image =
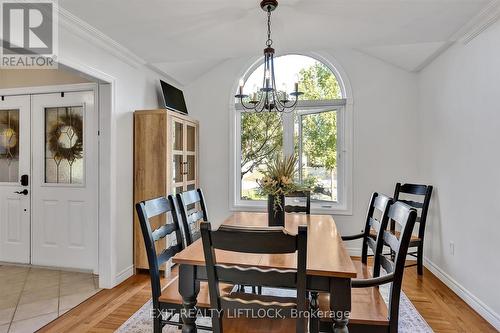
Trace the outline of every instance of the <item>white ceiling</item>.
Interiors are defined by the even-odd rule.
[[[142,0],[59,0],[60,6],[121,44],[152,65],[174,77],[182,84],[186,84],[228,58],[244,56],[253,56],[260,53],[265,40],[265,14],[259,7],[259,0]],[[279,0],[279,7],[273,14],[273,37],[277,53],[309,51],[344,47],[353,48],[409,71],[418,70],[453,41],[460,30],[475,19],[493,0]]]

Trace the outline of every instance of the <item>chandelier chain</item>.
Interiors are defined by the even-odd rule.
[[[266,44],[269,48],[271,46],[273,42],[271,38],[271,9],[269,8],[268,7],[267,25],[267,31],[268,29],[267,35],[267,39]]]

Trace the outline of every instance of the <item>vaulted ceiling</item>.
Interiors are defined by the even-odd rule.
[[[463,30],[486,11],[492,0],[279,0],[279,7],[273,14],[273,39],[278,53],[325,50],[344,47],[355,49],[409,71],[417,71],[458,37]],[[146,1],[132,0],[59,0],[60,6],[121,44],[149,63],[185,84],[227,59],[235,57],[259,55],[265,40],[265,14],[259,7],[259,0],[150,0]]]

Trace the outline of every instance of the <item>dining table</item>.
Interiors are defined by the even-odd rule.
[[[356,277],[357,273],[332,216],[324,215],[291,214],[286,213],[284,229],[290,233],[297,233],[298,226],[307,225],[307,290],[314,293],[319,292],[330,293],[330,315],[332,319],[332,327],[334,332],[348,332],[348,323],[351,306],[351,279]],[[179,264],[179,292],[183,299],[182,324],[182,332],[196,332],[196,303],[201,281],[207,281],[206,265],[203,249],[202,240],[199,239],[173,257],[173,263]],[[281,269],[285,270],[297,268],[297,254],[250,254],[216,250],[217,264],[234,265],[245,267],[255,267],[263,269]],[[222,222],[225,225],[263,228],[268,225],[268,213],[248,212],[236,212]]]

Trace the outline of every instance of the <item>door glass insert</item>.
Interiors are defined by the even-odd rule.
[[[191,152],[195,152],[196,140],[196,134],[195,136],[196,129],[194,126],[188,125],[187,126],[187,151]]]
[[[179,122],[175,121],[173,123],[173,150],[182,151],[183,149],[183,124]]]
[[[84,172],[84,155],[83,106],[73,106],[71,107],[63,107],[45,108],[45,183],[66,184],[83,184]]]
[[[0,182],[18,182],[19,178],[19,129],[19,109],[11,109],[9,110],[0,110]]]

